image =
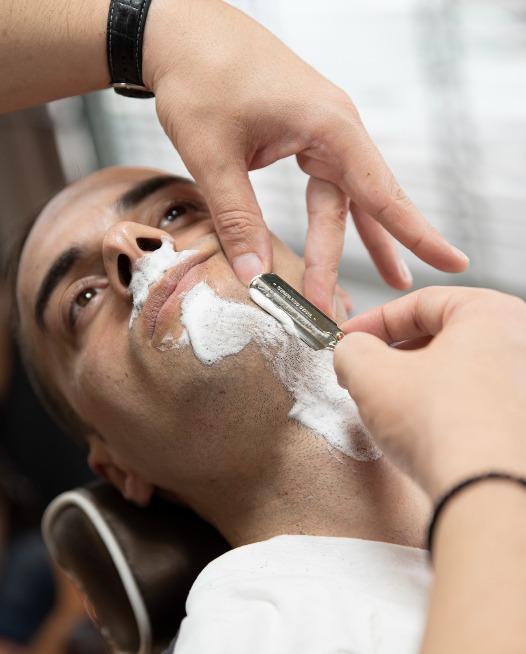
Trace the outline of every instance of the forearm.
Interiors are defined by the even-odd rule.
[[[526,490],[517,484],[505,481],[486,481],[466,489],[452,499],[439,520],[433,541],[433,563],[435,579],[425,636],[421,654],[458,654],[475,651],[479,654],[518,654],[526,651],[526,632],[524,628],[524,617],[526,613],[526,569],[524,562],[526,543]]]
[[[109,76],[106,55],[106,29],[109,5],[109,0],[17,0],[0,0],[0,69],[3,73],[0,79],[0,113],[38,104],[62,97],[86,93],[106,87],[109,81]]]

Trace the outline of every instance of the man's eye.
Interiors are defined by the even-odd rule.
[[[94,288],[85,288],[76,296],[71,308],[71,312],[70,316],[71,324],[74,324],[79,316],[80,312],[85,308],[98,293],[98,289]]]
[[[76,304],[81,307],[85,307],[93,298],[97,293],[97,289],[89,288],[84,290],[78,295],[76,300]]]
[[[191,203],[179,203],[172,206],[164,213],[160,223],[160,227],[162,228],[190,213],[196,213],[199,211],[199,207]]]

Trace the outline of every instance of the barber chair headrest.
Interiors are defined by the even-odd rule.
[[[141,508],[127,501],[108,483],[97,481],[85,487],[61,494],[51,502],[44,514],[42,524],[43,538],[52,557],[81,587],[94,607],[102,633],[117,651],[124,654],[158,654],[165,649],[176,634],[185,612],[185,602],[190,588],[198,574],[210,561],[231,548],[216,530],[190,510],[156,498],[147,508]]]

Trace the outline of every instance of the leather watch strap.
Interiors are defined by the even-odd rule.
[[[149,98],[154,97],[153,93],[145,87],[142,78],[142,53],[145,23],[151,0],[111,0],[109,9],[107,31],[107,46],[108,66],[111,78],[111,85],[118,94],[138,98]]]

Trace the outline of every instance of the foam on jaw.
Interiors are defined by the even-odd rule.
[[[163,341],[159,349],[164,350],[190,346],[198,360],[206,365],[216,364],[226,357],[240,352],[251,342],[257,344],[278,378],[293,396],[294,404],[289,415],[307,428],[311,429],[326,440],[330,445],[356,460],[365,461],[376,459],[381,455],[362,423],[356,405],[345,390],[338,385],[332,363],[332,352],[326,350],[314,351],[300,341],[290,317],[274,306],[274,310],[284,314],[276,316],[277,320],[257,307],[222,298],[204,282],[199,282],[184,298],[181,308],[182,336],[178,339],[168,335]]]
[[[249,295],[254,302],[280,322],[287,333],[292,336],[299,337],[292,318],[283,310],[277,306],[273,302],[257,289],[253,288],[249,288]]]
[[[133,299],[133,308],[130,318],[129,327],[131,328],[134,321],[140,313],[148,296],[150,287],[162,278],[166,271],[181,263],[192,254],[197,252],[193,250],[184,250],[180,252],[175,251],[171,242],[167,239],[162,239],[162,246],[156,250],[144,255],[136,261],[133,267],[132,276],[129,289]]]

